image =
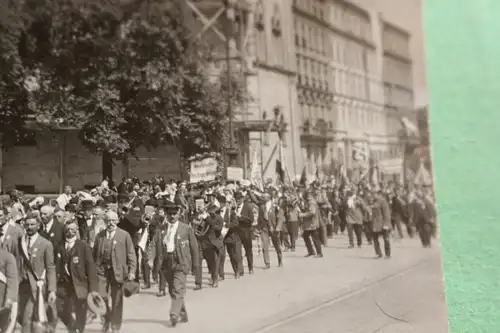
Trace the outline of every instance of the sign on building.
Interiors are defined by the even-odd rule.
[[[190,169],[190,183],[197,183],[203,181],[211,181],[215,179],[217,175],[217,170],[218,164],[215,158],[211,157],[204,159],[200,161],[192,161]]]

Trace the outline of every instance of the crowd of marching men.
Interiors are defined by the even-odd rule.
[[[171,299],[170,318],[172,326],[189,321],[184,299],[187,275],[194,274],[195,290],[202,289],[202,260],[206,261],[210,277],[209,286],[216,289],[225,278],[227,256],[235,279],[254,273],[254,244],[262,255],[266,270],[271,267],[270,246],[274,248],[277,267],[283,266],[283,252],[296,250],[296,242],[300,232],[306,247],[305,258],[323,258],[323,248],[334,235],[347,231],[350,248],[361,247],[365,241],[374,246],[375,258],[391,258],[391,238],[418,235],[423,247],[430,247],[436,230],[436,214],[431,187],[404,188],[394,183],[373,186],[331,180],[321,183],[316,180],[305,183],[301,181],[282,186],[268,185],[259,189],[247,181],[232,183],[216,182],[192,184],[156,179],[141,182],[137,179],[125,179],[117,186],[105,180],[93,190],[73,192],[70,186],[54,200],[38,197],[28,200],[14,189],[0,211],[0,311],[0,332],[12,332],[17,322],[23,333],[53,331],[60,320],[71,333],[84,332],[88,320],[100,317],[103,332],[119,333],[122,323],[124,298],[139,292],[140,288],[148,289],[157,284],[159,298],[169,294]]]

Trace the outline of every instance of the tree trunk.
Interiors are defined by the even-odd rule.
[[[113,160],[109,153],[105,152],[102,155],[102,176],[103,180],[105,179],[109,180],[113,180]]]

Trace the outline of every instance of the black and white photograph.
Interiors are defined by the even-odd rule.
[[[428,126],[428,109],[421,0],[0,0],[0,332],[41,333],[138,333],[182,332],[187,333],[448,333]]]

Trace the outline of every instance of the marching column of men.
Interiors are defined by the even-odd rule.
[[[12,195],[12,203],[0,209],[0,302],[0,329],[7,331],[13,327],[12,317],[21,325],[23,333],[37,332],[42,327],[47,331],[54,331],[59,318],[71,333],[84,332],[89,315],[101,318],[102,332],[118,333],[122,327],[124,298],[140,291],[138,280],[142,275],[145,288],[150,288],[152,280],[158,282],[158,296],[165,296],[167,288],[171,299],[170,319],[172,326],[189,321],[185,300],[187,275],[195,275],[195,290],[202,289],[202,260],[206,261],[210,276],[209,286],[216,288],[225,277],[225,260],[227,256],[236,280],[244,276],[244,256],[250,274],[254,273],[253,246],[255,238],[263,256],[264,269],[271,268],[270,245],[274,248],[277,258],[277,266],[283,266],[283,251],[294,251],[300,228],[306,247],[305,257],[322,258],[328,239],[347,229],[350,248],[363,246],[363,235],[373,245],[376,258],[392,256],[391,231],[395,228],[398,237],[404,237],[403,224],[410,238],[416,230],[423,247],[430,247],[435,231],[435,210],[432,198],[422,190],[407,192],[400,188],[391,193],[378,188],[321,186],[297,186],[293,191],[271,187],[264,192],[242,182],[236,190],[228,191],[210,189],[195,196],[189,196],[185,184],[179,184],[180,192],[169,191],[153,197],[139,196],[136,184],[129,193],[118,194],[117,203],[96,203],[90,194],[79,192],[79,199],[75,201],[70,188],[56,201],[57,205],[44,205],[44,199],[39,197],[23,207],[17,195]],[[6,316],[1,309],[11,309],[11,316]],[[56,206],[61,202],[66,203],[64,209]]]

